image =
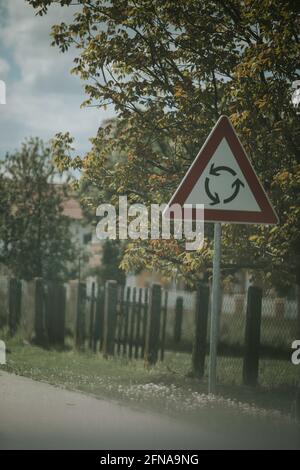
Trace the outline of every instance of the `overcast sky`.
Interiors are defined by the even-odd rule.
[[[6,105],[0,104],[0,158],[7,151],[15,150],[26,137],[37,136],[47,141],[57,132],[69,131],[75,138],[76,151],[82,153],[89,149],[89,138],[95,135],[97,129],[103,120],[112,116],[112,112],[93,108],[80,109],[80,104],[85,98],[80,79],[70,74],[72,64],[73,52],[61,54],[57,48],[50,46],[51,40],[49,36],[51,25],[63,21],[68,21],[75,10],[56,6],[51,8],[45,17],[35,16],[34,9],[23,0],[0,0],[0,80],[4,80],[7,88]]]

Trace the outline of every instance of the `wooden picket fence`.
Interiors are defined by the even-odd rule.
[[[90,295],[86,295],[84,287],[79,288],[80,295],[79,306],[86,301],[87,308],[78,308],[78,322],[76,334],[76,346],[80,349],[86,346],[86,340],[89,347],[93,352],[102,351],[105,357],[116,355],[132,359],[144,358],[150,363],[155,363],[158,359],[163,360],[164,356],[168,301],[168,292],[163,290],[157,283],[150,288],[141,288],[120,286],[114,281],[108,281],[104,288],[93,283]]]
[[[19,329],[31,322],[31,331],[34,333],[27,338],[34,339],[35,343],[41,346],[46,347],[54,346],[59,347],[64,347],[65,335],[66,290],[64,284],[58,281],[45,281],[41,278],[37,278],[33,281],[34,291],[32,302],[34,311],[24,313],[22,306],[22,282],[15,278],[11,278],[8,283],[8,318],[7,322],[9,329],[10,335],[14,336]]]
[[[148,365],[154,364],[159,360],[163,361],[165,353],[168,304],[168,293],[157,283],[148,288],[134,288],[121,286],[115,281],[107,281],[105,286],[93,284],[88,294],[85,282],[71,281],[67,298],[65,285],[58,281],[47,281],[39,278],[32,281],[33,302],[32,308],[22,309],[22,283],[16,279],[10,279],[8,283],[8,314],[7,323],[12,337],[22,326],[33,332],[27,338],[44,347],[64,347],[67,334],[74,339],[74,346],[79,350],[89,349],[95,353],[100,351],[106,358],[116,355],[132,359],[143,358]],[[245,340],[243,350],[243,384],[256,386],[258,378],[260,351],[260,338],[262,307],[262,289],[252,286],[248,289],[245,325]],[[194,375],[200,378],[205,374],[205,364],[209,347],[207,333],[208,329],[210,289],[207,284],[202,283],[197,288],[194,316],[194,339],[192,351],[192,367]],[[176,349],[181,340],[182,322],[184,313],[182,297],[177,297],[175,305],[172,349]],[[31,320],[32,327],[28,329]]]
[[[140,288],[119,286],[116,281],[109,281],[103,286],[92,283],[90,291],[87,295],[87,287],[85,283],[72,280],[71,293],[68,300],[66,294],[66,286],[60,281],[47,281],[37,277],[32,283],[33,300],[32,305],[33,312],[28,312],[30,318],[22,318],[22,282],[16,279],[10,279],[8,285],[9,312],[8,319],[9,333],[13,336],[23,323],[32,322],[31,330],[32,334],[27,338],[44,347],[64,347],[66,334],[74,338],[74,345],[77,350],[89,349],[95,352],[102,352],[105,357],[116,355],[131,359],[145,358],[149,364],[153,364],[159,359],[164,360],[168,299],[168,292],[163,290],[159,284],[155,284],[149,288]]]

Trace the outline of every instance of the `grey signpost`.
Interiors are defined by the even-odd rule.
[[[211,319],[210,332],[210,346],[209,369],[209,385],[208,389],[209,393],[214,394],[216,393],[216,379],[217,357],[218,334],[221,300],[221,272],[220,268],[221,258],[221,223],[217,221],[214,225],[214,244],[213,267],[212,294]]]

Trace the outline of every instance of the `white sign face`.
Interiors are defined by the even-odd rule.
[[[206,209],[216,209],[238,211],[242,209],[246,211],[260,212],[261,210],[231,150],[225,137],[224,137],[219,144],[212,158],[208,163],[186,200],[186,204],[195,204],[201,201]]]

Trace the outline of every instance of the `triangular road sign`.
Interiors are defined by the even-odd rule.
[[[172,197],[164,213],[166,217],[173,217],[169,209],[173,204],[186,205],[192,205],[192,219],[198,219],[203,212],[196,210],[196,204],[204,204],[204,222],[211,222],[249,223],[262,224],[276,224],[279,220],[256,174],[228,117],[221,116],[185,176],[177,190]]]

